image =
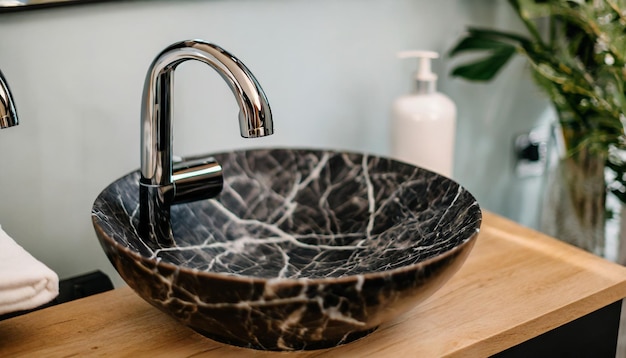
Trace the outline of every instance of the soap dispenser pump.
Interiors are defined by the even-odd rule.
[[[456,106],[450,98],[436,90],[437,75],[431,71],[431,60],[439,57],[436,52],[428,51],[404,51],[397,54],[400,59],[416,58],[418,62],[418,68],[415,74],[414,92],[397,98],[393,104],[391,130],[392,156],[397,159],[438,173],[448,177],[452,177],[456,121]]]

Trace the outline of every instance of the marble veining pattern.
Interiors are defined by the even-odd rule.
[[[138,171],[127,175],[104,190],[93,205],[94,226],[105,251],[122,276],[142,297],[207,336],[228,343],[262,349],[280,350],[322,348],[353,340],[372,331],[392,312],[408,309],[434,292],[460,265],[468,254],[480,225],[480,209],[473,196],[453,181],[422,169],[384,158],[353,153],[327,151],[278,149],[242,151],[214,155],[224,168],[224,189],[218,198],[171,206],[171,228],[176,245],[159,248],[142,238],[138,231]],[[236,319],[239,325],[227,324]]]

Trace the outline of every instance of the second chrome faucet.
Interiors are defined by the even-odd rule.
[[[218,46],[199,40],[189,40],[176,43],[168,47],[159,54],[152,63],[148,71],[143,91],[141,121],[141,168],[140,191],[140,226],[142,233],[152,246],[157,247],[169,246],[173,244],[170,221],[170,206],[174,204],[210,198],[216,196],[221,191],[223,183],[222,168],[211,158],[206,158],[174,164],[172,150],[172,107],[174,71],[179,64],[188,60],[198,60],[208,65],[219,73],[229,86],[235,96],[240,109],[239,122],[242,137],[250,138],[273,134],[273,123],[270,107],[264,92],[255,78],[245,65],[234,56]]]
[[[14,126],[18,124],[18,119],[17,114],[11,93],[7,83],[1,71],[0,72],[0,128],[6,128]]]

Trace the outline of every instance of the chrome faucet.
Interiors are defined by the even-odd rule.
[[[18,119],[17,114],[11,93],[7,83],[1,71],[0,72],[0,128],[6,128],[18,125]]]
[[[157,247],[169,246],[173,244],[170,222],[170,205],[214,197],[222,190],[223,179],[221,166],[211,158],[201,158],[174,164],[172,150],[172,107],[173,73],[177,66],[187,60],[198,60],[207,64],[219,73],[229,86],[235,96],[240,109],[239,122],[242,137],[248,138],[266,136],[273,133],[273,125],[270,107],[265,94],[255,78],[242,62],[232,55],[218,46],[198,40],[189,40],[173,44],[161,52],[152,63],[147,74],[143,91],[141,122],[140,229],[144,238]]]

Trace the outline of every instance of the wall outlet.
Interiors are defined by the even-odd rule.
[[[540,176],[546,171],[548,138],[549,134],[542,130],[538,129],[534,129],[528,133],[520,134],[514,138],[515,172],[518,177],[525,177]]]

